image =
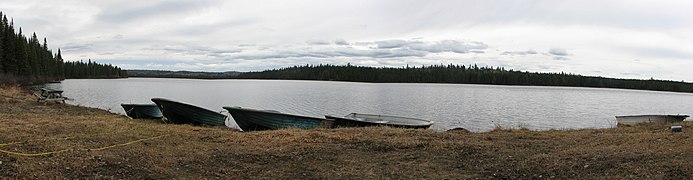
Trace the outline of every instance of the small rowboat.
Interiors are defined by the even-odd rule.
[[[124,109],[127,115],[128,116],[134,119],[159,119],[163,117],[162,113],[156,104],[121,104],[121,105]]]
[[[332,121],[321,118],[289,114],[279,112],[270,110],[260,110],[237,107],[228,107],[222,107],[227,110],[232,117],[243,131],[266,130],[274,130],[288,128],[299,128],[303,129],[322,128],[332,128]]]
[[[218,125],[225,125],[226,115],[210,110],[196,106],[161,98],[152,98],[151,100],[158,106],[166,120],[174,123],[183,124],[195,124]]]
[[[434,122],[432,121],[414,118],[403,117],[382,115],[366,114],[352,113],[343,117],[339,117],[328,115],[324,116],[328,119],[334,120],[334,127],[355,127],[378,126],[387,126],[403,128],[428,129]]]

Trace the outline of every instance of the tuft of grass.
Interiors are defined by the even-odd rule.
[[[35,100],[34,96],[33,96],[29,90],[14,86],[0,86],[0,103],[10,104],[14,104],[19,103],[25,101]]]
[[[667,128],[674,124],[651,124],[605,129],[532,131],[525,129],[500,129],[482,133],[459,131],[443,132],[382,127],[300,130],[288,129],[272,131],[240,132],[229,128],[168,124],[150,120],[135,120],[103,110],[59,104],[37,103],[22,90],[1,88],[0,98],[13,98],[14,102],[0,101],[0,150],[27,153],[37,153],[68,149],[72,150],[48,155],[28,157],[0,152],[0,178],[37,178],[41,177],[147,179],[179,178],[270,179],[465,179],[480,178],[527,179],[531,178],[612,179],[691,179],[693,170],[693,122],[674,123],[685,127],[683,132],[673,133]],[[110,146],[114,147],[101,150],[86,150]],[[136,141],[162,135],[160,138]],[[138,142],[125,145],[113,146],[134,141]]]

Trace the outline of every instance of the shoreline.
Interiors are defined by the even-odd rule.
[[[497,129],[490,132],[480,132],[417,130],[381,127],[302,130],[296,129],[250,132],[240,132],[231,128],[169,124],[148,120],[134,120],[105,110],[61,104],[39,104],[25,90],[15,87],[0,89],[0,177],[14,178],[67,177],[119,178],[241,178],[245,179],[268,178],[295,179],[381,179],[385,178],[404,179],[537,178],[606,178],[693,179],[693,121],[667,124],[650,124],[604,129],[532,131],[521,129]],[[683,132],[673,134],[668,128],[673,125],[683,125]]]

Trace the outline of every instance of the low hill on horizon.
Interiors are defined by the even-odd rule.
[[[417,67],[375,67],[344,65],[324,65],[312,65],[296,66],[253,72],[201,72],[179,71],[143,70],[127,70],[129,77],[181,78],[212,79],[272,79],[295,80],[315,80],[384,83],[440,83],[473,84],[510,85],[543,86],[558,86],[631,89],[678,92],[693,92],[693,83],[677,81],[650,79],[624,79],[595,76],[586,76],[568,73],[547,73],[507,70],[501,67],[479,67],[475,65],[436,65]]]
[[[213,72],[191,71],[179,71],[157,70],[126,70],[130,77],[142,77],[165,78],[177,78],[200,79],[229,79],[238,76],[241,72],[232,71],[222,72]]]

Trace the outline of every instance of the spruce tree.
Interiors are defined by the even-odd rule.
[[[47,42],[47,38],[44,37],[43,41],[43,45],[41,45],[37,46],[37,47],[39,54],[39,59],[44,79],[51,78],[54,76],[53,71],[54,67],[53,66],[53,59],[52,54],[48,48]]]
[[[31,65],[31,63],[28,58],[27,45],[28,47],[27,38],[23,35],[22,30],[20,26],[19,31],[15,37],[17,39],[18,49],[15,55],[16,58],[19,66],[18,73],[19,75],[27,77],[31,75],[33,71]]]
[[[56,56],[55,57],[56,62],[58,65],[58,73],[57,78],[60,79],[64,79],[65,77],[65,70],[64,61],[61,54],[61,49],[58,49],[58,52]]]
[[[30,63],[31,70],[30,73],[36,79],[40,78],[42,75],[39,59],[40,59],[39,55],[37,52],[38,39],[35,33],[34,32],[29,40],[28,40],[26,48],[27,56],[26,54],[27,59],[26,59],[28,63]]]

